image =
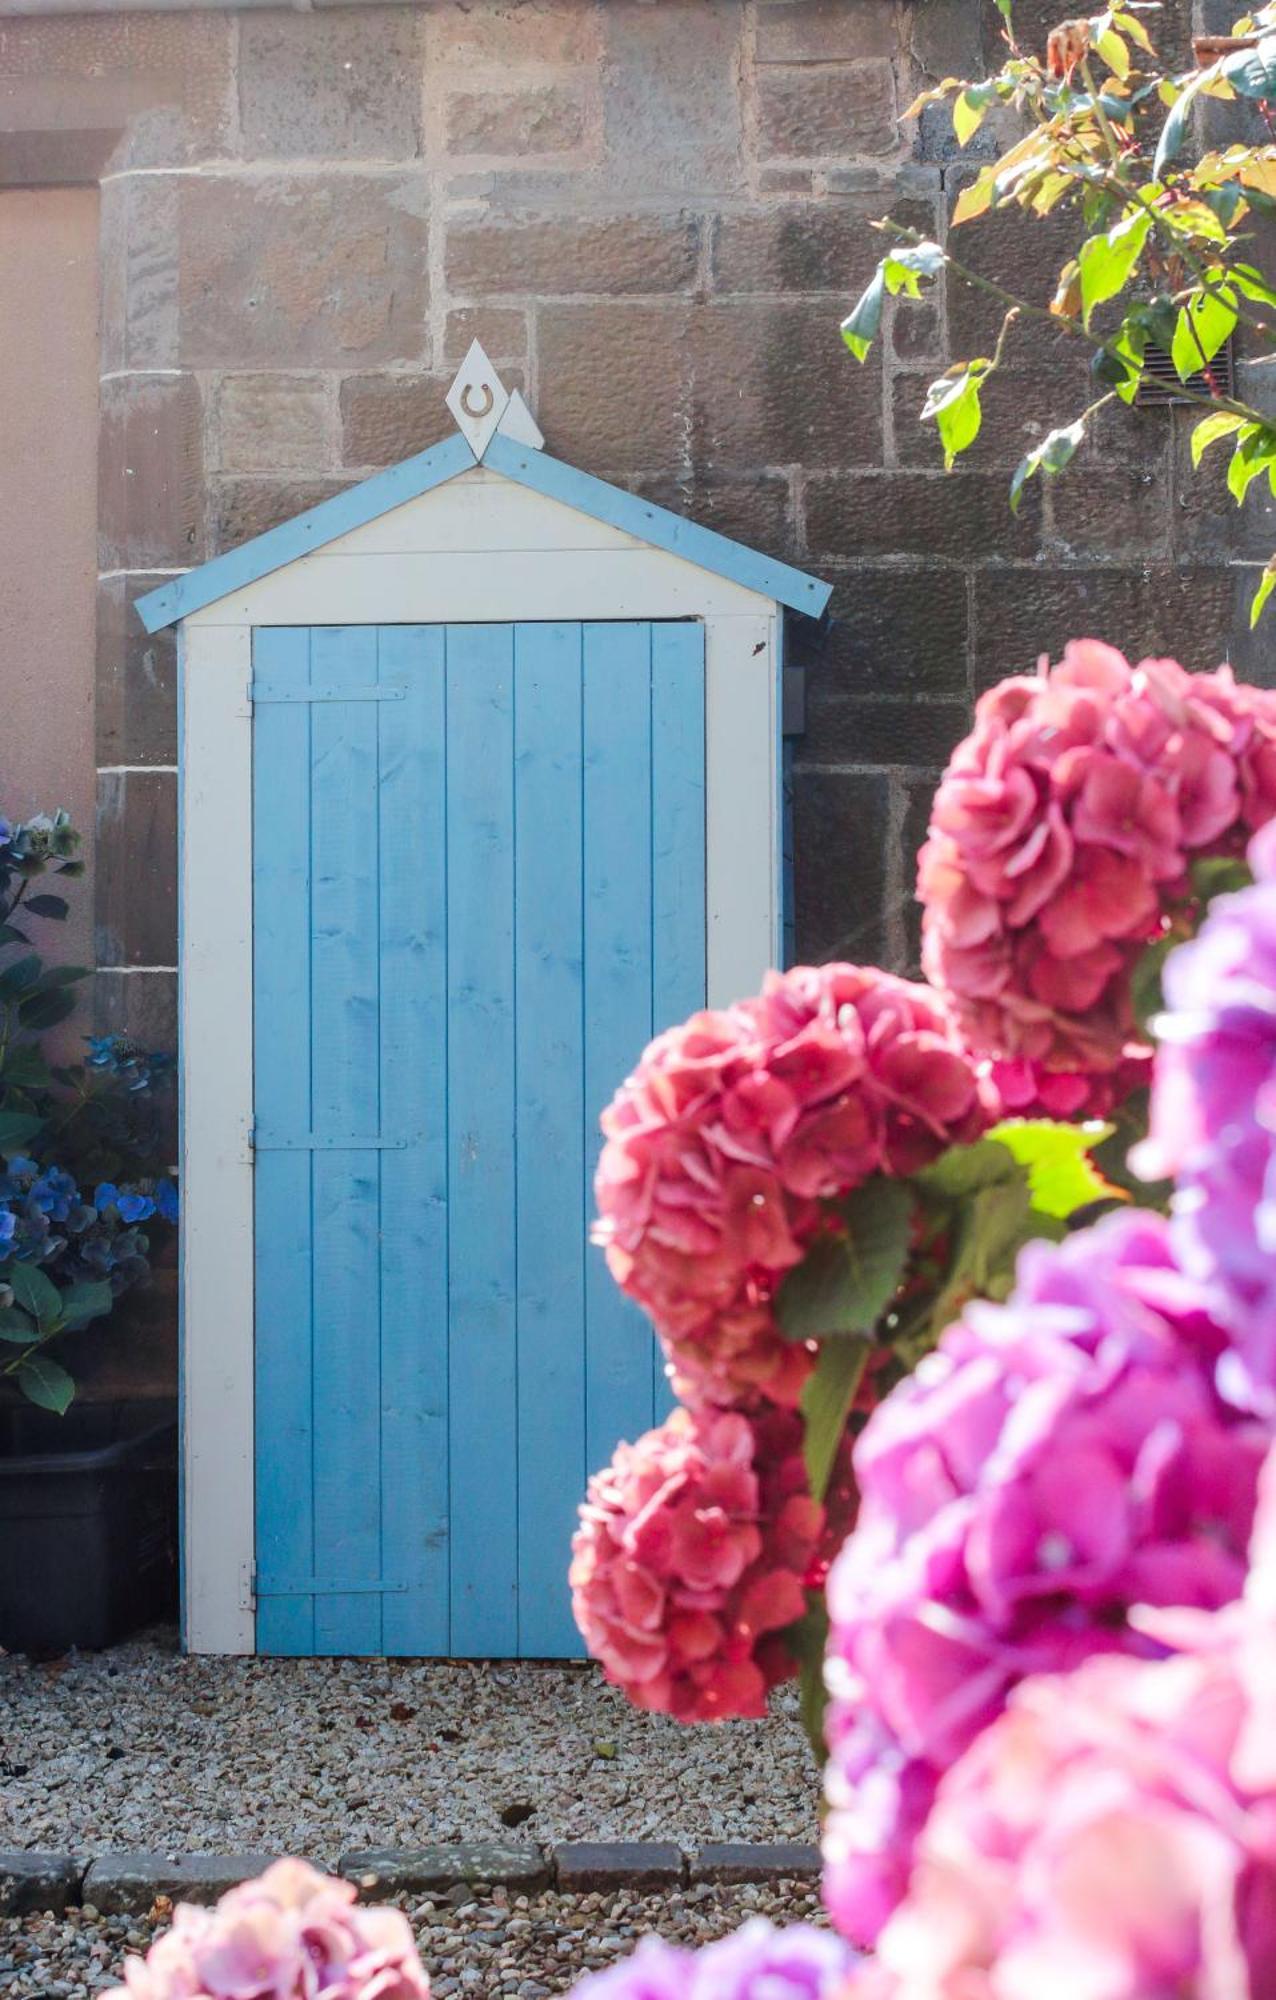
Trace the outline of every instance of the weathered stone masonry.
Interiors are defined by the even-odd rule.
[[[443,434],[445,384],[472,334],[527,392],[554,452],[837,580],[829,629],[794,636],[808,673],[807,722],[795,762],[797,936],[802,955],[848,954],[905,966],[914,954],[909,878],[931,786],[980,686],[1084,627],[1136,648],[1262,669],[1238,609],[1250,586],[1237,567],[1271,547],[1262,517],[1237,521],[1225,496],[1186,485],[1180,424],[1164,410],[1123,416],[1112,457],[1007,514],[1008,470],[1039,431],[1041,371],[1055,377],[1051,415],[1081,407],[1085,386],[1061,341],[1024,343],[989,401],[988,433],[967,469],[946,478],[917,414],[925,384],[951,354],[983,350],[991,334],[982,308],[964,293],[895,316],[882,349],[861,369],[839,347],[836,323],[876,257],[869,221],[886,209],[938,233],[961,171],[941,122],[928,117],[918,144],[900,139],[897,114],[923,81],[985,65],[998,22],[991,0],[437,0],[417,6],[151,13],[110,11],[0,18],[0,181],[100,177],[103,318],[100,483],[98,994],[103,1022],[173,1039],[175,715],[172,642],[143,635],[129,608],[159,577],[224,549]],[[971,239],[972,254],[1046,285],[1054,233],[1002,224]],[[1022,0],[1016,16],[1030,41],[1064,8]],[[1168,38],[1186,48],[1189,0],[1166,8]]]

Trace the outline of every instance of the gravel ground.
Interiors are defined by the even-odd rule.
[[[0,1656],[0,1849],[295,1852],[331,1865],[345,1849],[521,1836],[545,1843],[573,1839],[664,1839],[692,1848],[708,1840],[815,1840],[817,1784],[790,1690],[783,1690],[769,1721],[688,1729],[635,1711],[589,1667],[526,1664],[184,1658],[162,1631],[108,1651],[38,1665]]]
[[[566,1991],[581,1976],[629,1954],[641,1937],[653,1931],[670,1940],[698,1945],[728,1933],[752,1915],[765,1914],[780,1922],[826,1921],[814,1890],[793,1883],[775,1888],[693,1889],[655,1897],[545,1894],[511,1899],[502,1889],[458,1906],[427,1901],[407,1905],[436,2000],[473,1994],[476,2000],[535,2000]],[[66,1916],[0,1920],[0,1992],[6,2000],[51,1996],[56,2000],[81,2000],[118,1980],[125,1954],[144,1951],[158,1925],[150,1920],[110,1918],[77,1909]]]

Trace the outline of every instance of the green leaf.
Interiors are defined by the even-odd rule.
[[[784,1338],[796,1342],[870,1332],[898,1288],[908,1255],[914,1198],[904,1183],[877,1176],[864,1183],[841,1207],[845,1229],[816,1239],[801,1264],[787,1274],[776,1296],[777,1319]]]
[[[1165,961],[1181,939],[1170,933],[1146,946],[1135,962],[1130,979],[1130,1000],[1136,1022],[1143,1035],[1151,1037],[1152,1023],[1163,1008],[1162,975]]]
[[[1112,16],[1114,25],[1118,28],[1148,54],[1155,55],[1155,49],[1147,30],[1136,14],[1123,10],[1114,10]]]
[[[44,1119],[36,1114],[4,1110],[0,1112],[0,1153],[7,1154],[18,1151],[43,1127]]]
[[[3,1085],[38,1090],[47,1088],[51,1080],[51,1071],[39,1048],[33,1044],[16,1044],[7,1051],[0,1067]]]
[[[1124,218],[1104,234],[1089,237],[1082,245],[1078,257],[1083,320],[1087,330],[1095,307],[1120,293],[1128,283],[1136,267],[1152,224],[1150,212],[1139,210]]]
[[[1241,505],[1250,484],[1276,462],[1276,432],[1259,423],[1245,424],[1237,435],[1227,474],[1227,485],[1237,503]]]
[[[1085,432],[1083,419],[1079,419],[1072,425],[1054,430],[1020,462],[1013,476],[1010,491],[1011,512],[1018,513],[1025,483],[1038,472],[1056,474],[1067,466],[1083,441]]]
[[[781,1635],[793,1659],[798,1663],[800,1696],[799,1703],[800,1719],[817,1764],[822,1767],[828,1756],[824,1733],[824,1719],[827,1697],[824,1681],[824,1659],[829,1630],[828,1614],[823,1591],[809,1591],[807,1595],[807,1610],[802,1618],[784,1629]]]
[[[1096,1163],[1107,1179],[1129,1192],[1140,1208],[1167,1209],[1173,1187],[1171,1182],[1147,1182],[1135,1173],[1129,1165],[1129,1154],[1148,1134],[1148,1092],[1144,1090],[1132,1094],[1113,1114],[1114,1131],[1096,1150]]]
[[[1096,1124],[1084,1127],[1043,1119],[1017,1119],[1003,1122],[989,1133],[989,1140],[1003,1145],[1027,1172],[1031,1205],[1037,1212],[1062,1220],[1097,1201],[1113,1198],[1116,1191],[1095,1168],[1090,1154],[1113,1128]]]
[[[912,298],[921,298],[920,279],[934,280],[944,269],[946,259],[942,246],[925,239],[919,243],[894,250],[883,260],[882,268],[886,290],[895,296],[904,291]]]
[[[928,1167],[913,1176],[913,1183],[924,1195],[947,1201],[960,1201],[986,1188],[1006,1183],[1017,1178],[1016,1163],[1008,1148],[987,1137],[972,1144],[952,1147]]]
[[[1252,301],[1271,307],[1276,307],[1276,290],[1272,289],[1253,266],[1245,264],[1236,264],[1228,267],[1226,274],[1229,282],[1246,297]]]
[[[1179,311],[1171,347],[1172,360],[1180,379],[1185,381],[1210,363],[1236,326],[1238,316],[1235,306],[1216,293],[1197,290]]]
[[[1012,0],[995,0],[998,9],[1008,29],[1012,26],[1011,16]]]
[[[1123,79],[1129,75],[1131,65],[1129,52],[1122,37],[1113,28],[1102,31],[1095,36],[1094,46],[1103,60],[1117,77]]]
[[[30,941],[26,934],[16,927],[8,923],[2,923],[0,927],[0,945],[5,945],[17,943],[27,945]]]
[[[1276,585],[1276,566],[1269,564],[1262,573],[1250,610],[1250,624],[1251,630],[1257,625],[1267,601]]]
[[[1221,73],[1236,92],[1243,97],[1257,100],[1276,99],[1276,35],[1263,38],[1253,49],[1240,50],[1224,58],[1220,66]]]
[[[69,904],[65,898],[51,894],[41,894],[36,896],[26,898],[23,906],[26,911],[41,917],[58,920],[65,919],[69,910]]]
[[[823,1501],[837,1453],[868,1358],[871,1344],[868,1339],[841,1339],[822,1342],[815,1368],[802,1389],[800,1404],[805,1426],[803,1450],[810,1490],[815,1499]]]
[[[1199,469],[1202,456],[1211,444],[1226,436],[1233,434],[1243,426],[1246,420],[1228,411],[1219,411],[1206,416],[1194,427],[1191,438],[1191,455],[1194,469]]]
[[[951,217],[953,226],[957,226],[979,217],[992,207],[996,198],[998,169],[995,162],[983,168],[974,180],[960,191]]]
[[[1120,399],[1127,404],[1132,404],[1137,394],[1143,371],[1143,361],[1148,335],[1145,327],[1131,317],[1122,324],[1110,345],[1110,357],[1119,364],[1122,370],[1122,379],[1116,382],[1116,391]]]
[[[989,108],[997,99],[996,80],[966,87],[955,100],[952,107],[953,129],[959,145],[964,148],[979,129]]]
[[[880,329],[885,293],[884,263],[879,263],[876,272],[850,314],[841,323],[841,334],[845,343],[859,361],[864,361]]]
[[[992,367],[991,361],[982,357],[964,367],[960,364],[930,384],[922,413],[922,419],[935,421],[944,450],[946,469],[951,469],[956,455],[969,446],[979,434],[982,418],[980,391],[982,380]]]
[[[1032,1209],[1026,1171],[1001,1147],[1009,1162],[1009,1176],[988,1185],[964,1199],[954,1214],[949,1268],[930,1314],[929,1338],[931,1344],[973,1298],[998,1298],[1006,1296],[1013,1281],[1014,1266],[1019,1250],[1034,1237],[1062,1235],[1061,1223]]]
[[[62,1366],[43,1354],[38,1354],[22,1362],[16,1372],[16,1380],[22,1391],[33,1404],[59,1415],[63,1415],[74,1397],[75,1386],[72,1378]]]
[[[58,1024],[73,1013],[77,1004],[75,995],[65,987],[36,993],[19,1004],[19,1018],[24,1028],[36,1032],[42,1032]]]
[[[1154,158],[1152,173],[1154,179],[1160,180],[1166,168],[1177,156],[1183,145],[1194,100],[1209,72],[1199,70],[1180,91],[1169,112],[1162,130]]]
[[[114,1294],[108,1281],[79,1281],[68,1286],[61,1294],[61,1304],[65,1322],[69,1326],[82,1327],[93,1319],[109,1313],[114,1305]]]
[[[12,1344],[27,1344],[40,1338],[39,1329],[27,1314],[12,1306],[0,1307],[0,1341]]]
[[[1198,858],[1192,862],[1189,872],[1194,895],[1204,905],[1218,895],[1233,893],[1251,885],[1253,880],[1252,872],[1243,859],[1235,857],[1213,856]]]
[[[60,1323],[62,1311],[62,1294],[38,1266],[23,1262],[14,1262],[8,1279],[18,1304],[34,1316],[43,1332],[51,1330]]]
[[[0,975],[0,999],[12,999],[18,997],[39,979],[43,963],[37,955],[31,954],[13,962]]]

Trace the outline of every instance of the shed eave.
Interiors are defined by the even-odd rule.
[[[498,434],[490,444],[481,463],[507,479],[766,598],[813,617],[823,614],[832,585],[541,452]],[[156,632],[278,570],[473,468],[478,461],[460,433],[395,467],[375,475],[239,547],[169,581],[137,600],[136,610],[148,632]]]

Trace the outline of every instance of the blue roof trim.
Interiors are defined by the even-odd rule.
[[[379,473],[233,550],[211,560],[138,599],[135,607],[148,632],[155,632],[282,567],[471,468],[477,462],[465,438],[460,433],[384,472]]]
[[[489,446],[483,463],[516,482],[740,585],[808,615],[821,616],[831,595],[832,586],[781,561],[769,558],[708,528],[536,450],[515,443],[497,433]]]
[[[817,617],[825,610],[832,586],[589,474],[497,434],[490,443],[483,463],[512,481],[795,610]],[[471,468],[477,461],[459,432],[436,446],[337,495],[263,535],[176,578],[137,600],[136,609],[148,632],[154,632],[300,558]]]

